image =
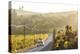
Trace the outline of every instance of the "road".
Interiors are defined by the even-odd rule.
[[[51,34],[45,42],[44,41],[44,46],[40,46],[32,49],[28,51],[31,52],[39,51],[43,51],[50,50],[52,47],[52,36]]]
[[[45,42],[44,40],[44,46],[35,47],[35,48],[27,50],[21,51],[24,52],[30,52],[43,51],[48,51],[52,49],[52,43],[53,41],[52,36],[54,35],[50,34],[49,33],[48,38]]]

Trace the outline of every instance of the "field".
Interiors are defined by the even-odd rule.
[[[29,35],[26,35],[24,40],[24,36],[22,35],[11,35],[11,41],[12,45],[11,43],[12,48],[12,52],[15,52],[21,50],[25,48],[28,49],[32,48],[36,46],[35,40],[39,39],[40,38],[45,41],[48,37],[48,34],[36,34],[32,35],[33,34]]]

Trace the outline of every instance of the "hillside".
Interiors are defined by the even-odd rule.
[[[78,16],[77,11],[73,11],[63,12],[49,13],[39,13],[28,11],[14,10],[13,9],[11,15],[12,13],[11,17],[12,15],[11,19],[12,33],[23,33],[24,29],[24,25],[26,28],[25,27],[26,33],[32,33],[36,32],[34,33],[47,32],[51,32],[52,30],[52,29],[65,26],[69,24],[70,25],[75,29],[77,28],[77,19],[78,21],[77,14]]]

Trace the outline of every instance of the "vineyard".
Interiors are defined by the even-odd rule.
[[[45,41],[48,37],[48,34],[33,34],[35,35],[32,34],[30,35],[26,35],[25,38],[25,43],[24,40],[24,36],[22,35],[11,35],[11,42],[12,52],[17,52],[15,51],[21,50],[25,48],[28,49],[32,48],[36,46],[35,40],[38,40],[39,38]]]

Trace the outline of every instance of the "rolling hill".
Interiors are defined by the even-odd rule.
[[[50,13],[52,12],[48,13],[38,13],[30,11],[24,11],[12,9],[11,18],[11,24],[12,34],[20,33],[18,34],[20,34],[24,32],[24,28],[25,26],[26,33],[35,33],[33,32],[38,33],[44,32],[42,33],[48,32],[52,32],[54,28],[58,28],[63,27],[67,25],[71,25],[74,29],[75,31],[77,29],[78,23],[78,16],[76,15],[78,15],[77,11],[72,11],[62,12]]]

